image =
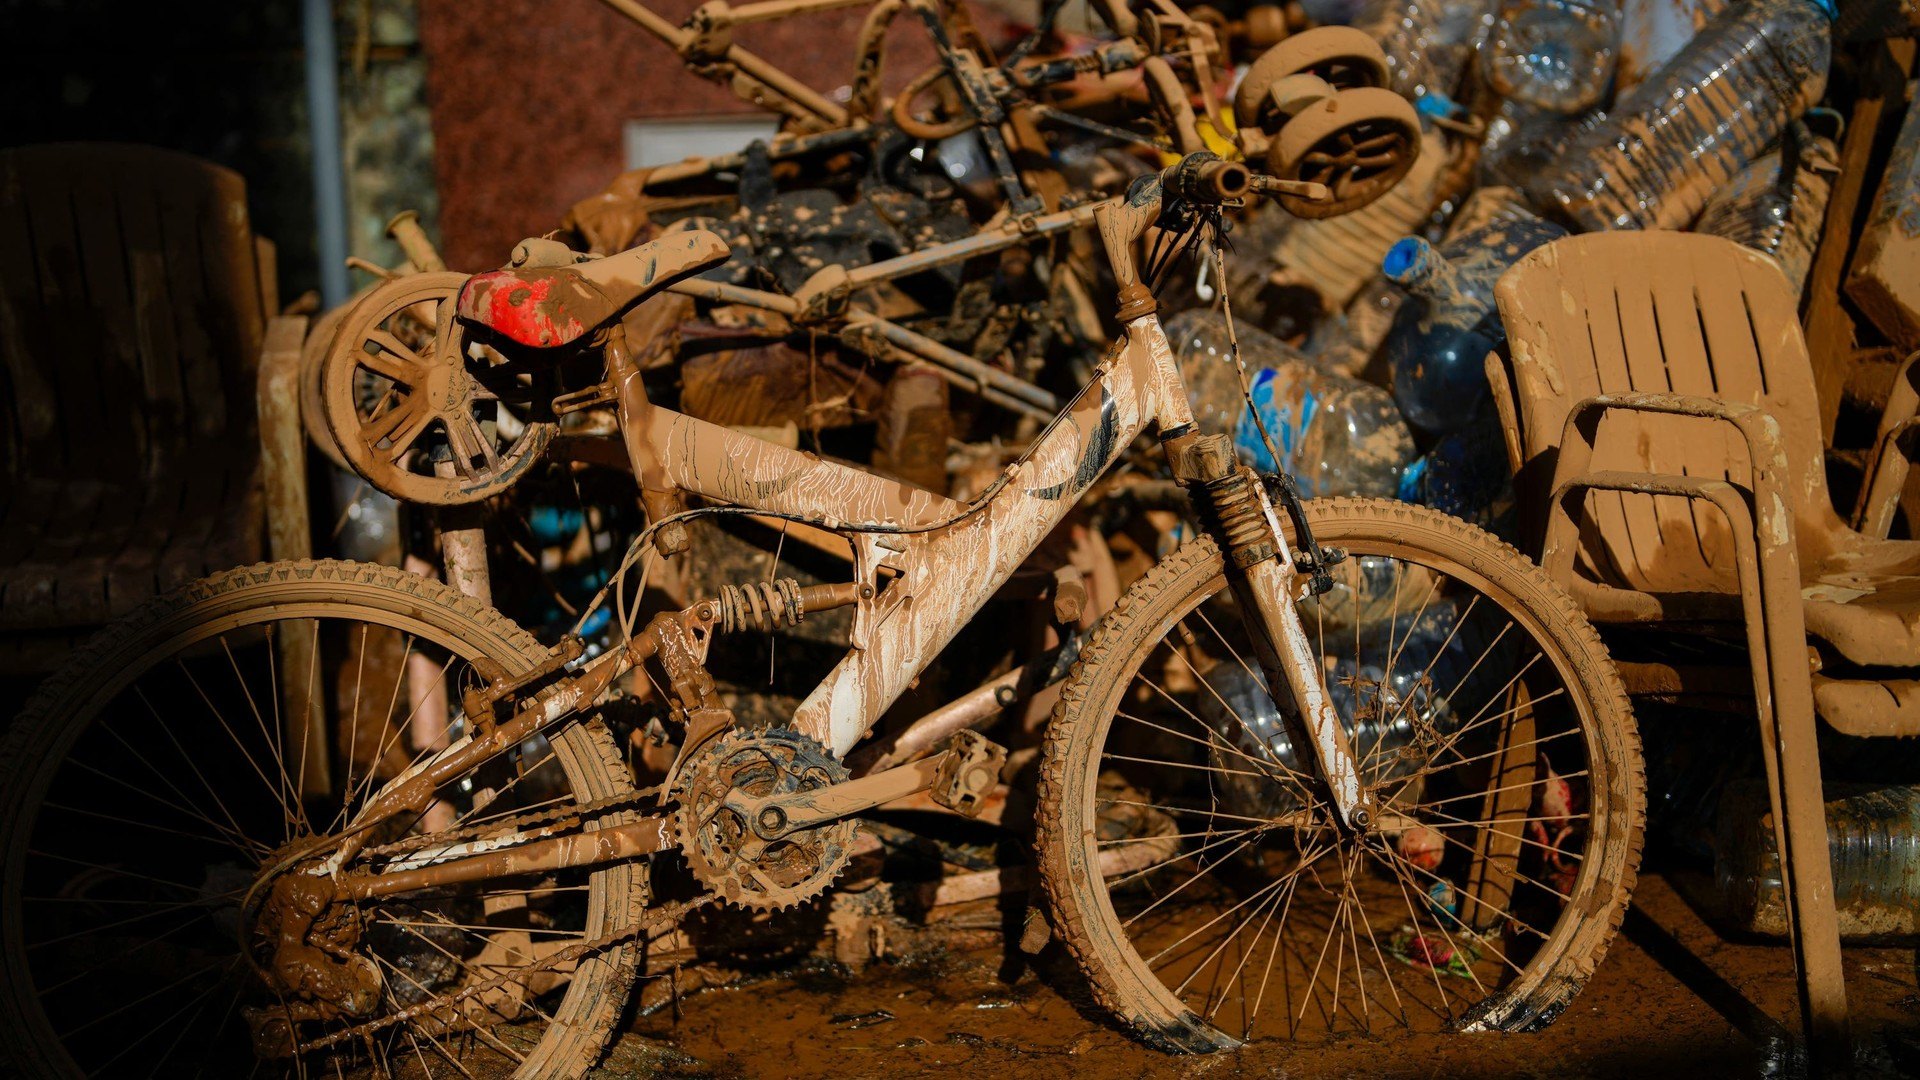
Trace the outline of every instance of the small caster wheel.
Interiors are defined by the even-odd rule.
[[[375,488],[401,501],[435,505],[460,505],[479,501],[506,490],[537,462],[558,429],[551,411],[550,371],[524,371],[485,346],[468,355],[469,340],[450,312],[466,274],[438,272],[409,275],[374,288],[346,313],[320,366],[319,385],[324,425],[349,466]]]
[[[1291,195],[1277,196],[1283,207],[1298,217],[1313,219],[1333,217],[1364,207],[1384,195],[1410,170],[1421,150],[1420,126],[1414,108],[1401,96],[1384,88],[1362,87],[1340,91],[1312,103],[1287,121],[1266,149],[1267,172],[1281,179],[1322,184],[1331,192],[1331,198],[1320,200]]]
[[[1311,29],[1280,41],[1253,62],[1234,96],[1234,117],[1240,129],[1275,133],[1288,116],[1272,98],[1273,87],[1295,75],[1312,75],[1324,80],[1334,90],[1388,86],[1389,74],[1385,57],[1376,40],[1359,30],[1341,25]]]

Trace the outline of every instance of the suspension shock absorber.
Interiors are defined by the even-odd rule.
[[[1196,509],[1211,518],[1229,562],[1240,570],[1279,555],[1256,486],[1256,474],[1238,463],[1225,436],[1181,433],[1167,440],[1168,455],[1176,478],[1195,495]]]
[[[768,632],[799,624],[807,613],[848,606],[873,596],[873,588],[870,584],[853,582],[802,586],[792,577],[724,586],[717,597],[703,601],[696,608],[695,616],[712,622],[719,631],[727,633],[752,629]]]

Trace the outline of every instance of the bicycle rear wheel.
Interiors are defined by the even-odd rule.
[[[309,939],[378,988],[352,1012],[313,1016],[313,999],[261,978],[276,946],[250,897],[265,868],[316,837],[340,834],[382,784],[463,734],[459,706],[464,686],[525,671],[547,655],[532,637],[493,610],[438,583],[392,568],[340,562],[296,562],[233,569],[156,601],[101,633],[45,684],[11,726],[0,757],[0,1070],[30,1075],[317,1075],[413,1060],[428,1074],[576,1077],[595,1063],[629,993],[639,944],[622,944],[479,992],[482,985],[568,946],[637,926],[647,898],[643,865],[629,864],[444,887],[336,909],[326,931]],[[453,779],[415,819],[381,826],[368,842],[401,858],[433,848],[433,835],[482,832],[488,822],[634,794],[615,743],[597,723],[572,722]],[[255,1058],[263,1025],[291,1042],[326,1045],[298,1057]],[[290,720],[304,708],[325,735],[302,741]],[[632,811],[595,814],[586,829],[633,819]],[[474,988],[455,1010],[418,1008]]]
[[[1263,683],[1212,540],[1193,541],[1141,579],[1091,637],[1051,719],[1040,785],[1038,853],[1057,932],[1090,980],[1097,999],[1148,1042],[1168,1050],[1213,1051],[1261,1037],[1316,1038],[1347,1030],[1471,1028],[1517,1030],[1550,1022],[1592,972],[1623,917],[1638,861],[1645,794],[1639,743],[1622,685],[1591,626],[1538,569],[1485,532],[1428,510],[1376,500],[1336,499],[1306,504],[1318,543],[1348,550],[1333,591],[1299,606],[1381,820],[1359,834],[1338,827]]]

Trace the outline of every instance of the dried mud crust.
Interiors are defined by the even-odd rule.
[[[1583,695],[1596,774],[1604,762],[1609,775],[1592,790],[1597,868],[1581,875],[1571,902],[1578,916],[1561,921],[1522,975],[1457,1021],[1462,1029],[1520,1031],[1541,1028],[1558,1016],[1599,964],[1626,912],[1642,850],[1645,797],[1640,738],[1623,685],[1596,632],[1563,590],[1516,550],[1471,524],[1422,508],[1382,500],[1338,498],[1305,503],[1318,544],[1417,553],[1498,601],[1548,649],[1571,693]],[[1203,1053],[1237,1048],[1241,1041],[1213,1027],[1181,1003],[1142,964],[1107,900],[1084,841],[1093,829],[1091,789],[1097,782],[1098,753],[1117,702],[1145,654],[1225,572],[1215,541],[1204,536],[1188,543],[1134,584],[1092,634],[1064,685],[1047,730],[1040,781],[1036,853],[1056,935],[1088,979],[1094,999],[1145,1043],[1163,1051]]]
[[[46,786],[47,771],[80,733],[75,713],[99,707],[154,658],[165,658],[177,640],[218,619],[227,626],[284,617],[385,617],[424,630],[420,636],[511,675],[528,669],[548,655],[533,636],[496,610],[442,583],[392,567],[336,560],[302,560],[240,567],[196,581],[156,599],[97,633],[39,688],[7,730],[0,757],[0,881],[18,881],[26,839],[23,814]],[[598,1063],[625,1008],[637,970],[638,946],[627,945],[580,964],[552,1023],[514,1075],[523,1078],[577,1077]],[[0,892],[0,965],[0,1074],[63,1077],[73,1068],[57,1042],[42,1029],[23,959],[15,952],[21,927],[19,899],[9,891]],[[612,736],[597,722],[569,724],[550,741],[577,799],[585,801],[629,793],[633,782]],[[588,922],[599,916],[599,933],[633,925],[641,919],[648,899],[643,866],[627,863],[594,874]],[[603,824],[617,824],[630,814],[604,817]]]

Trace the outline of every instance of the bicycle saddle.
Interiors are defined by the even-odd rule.
[[[518,344],[541,349],[566,345],[618,319],[633,306],[659,290],[725,262],[731,252],[724,239],[709,231],[680,231],[612,256],[564,266],[520,266],[474,275],[461,286],[455,310],[461,320],[492,331]]]

